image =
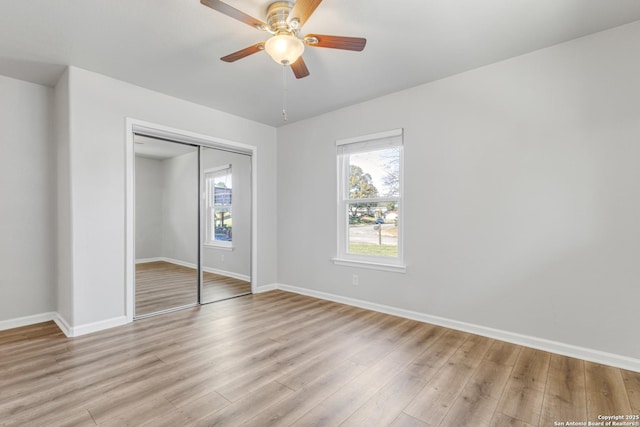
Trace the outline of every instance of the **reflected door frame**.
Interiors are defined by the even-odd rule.
[[[135,169],[134,134],[139,134],[151,137],[210,148],[227,150],[251,155],[251,292],[255,293],[258,281],[257,252],[258,245],[257,208],[258,187],[257,182],[257,169],[258,151],[256,146],[246,144],[144,121],[126,117],[125,124],[126,143],[125,156],[125,181],[126,185],[125,212],[125,314],[128,322],[133,322],[135,313],[135,215]]]

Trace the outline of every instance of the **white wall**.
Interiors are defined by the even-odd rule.
[[[164,168],[162,160],[135,156],[135,213],[135,248],[136,260],[162,257],[162,229]]]
[[[0,156],[0,258],[2,267],[0,275],[0,321],[42,314],[55,311],[56,253],[55,249],[56,201],[55,156],[52,112],[53,90],[43,86],[0,76],[0,138],[2,149]]]
[[[284,284],[385,305],[586,348],[640,359],[640,340],[635,339],[640,297],[640,105],[640,23],[634,23],[340,110],[278,129],[278,165],[278,204],[278,281]],[[406,275],[332,265],[331,258],[336,255],[336,140],[402,127],[405,131],[406,158]],[[351,274],[359,274],[359,286],[351,286]]]
[[[151,91],[71,66],[69,70],[70,102],[71,190],[73,269],[73,305],[75,326],[104,322],[125,317],[125,118],[129,117],[153,123],[257,146],[258,150],[259,212],[258,285],[270,284],[276,280],[276,205],[276,153],[274,128]]]
[[[55,285],[57,296],[57,302],[56,306],[60,321],[68,326],[73,324],[73,274],[72,267],[73,263],[72,236],[71,185],[71,169],[70,104],[69,72],[67,69],[60,78],[54,89],[54,129],[56,158],[56,209],[57,213],[56,232],[56,254],[57,258],[56,279]]]
[[[163,161],[164,175],[163,185],[162,232],[162,256],[175,260],[186,262],[197,266],[198,258],[198,209],[199,205],[198,188],[198,149],[194,146],[192,152],[171,158]]]

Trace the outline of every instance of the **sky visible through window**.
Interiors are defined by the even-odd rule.
[[[350,164],[354,166],[359,166],[364,173],[368,173],[372,177],[372,182],[378,191],[379,196],[397,195],[393,188],[387,185],[388,181],[386,178],[390,171],[390,163],[399,160],[398,152],[396,148],[388,148],[380,150],[350,154]]]

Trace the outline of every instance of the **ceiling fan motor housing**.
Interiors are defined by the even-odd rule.
[[[294,3],[291,1],[277,1],[270,4],[267,9],[267,23],[269,27],[268,30],[274,34],[293,34],[297,31],[299,22],[296,20],[287,21]]]

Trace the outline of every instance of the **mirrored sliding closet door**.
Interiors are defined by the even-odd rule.
[[[135,166],[135,270],[134,293],[136,319],[244,295],[251,293],[252,156],[248,154],[228,149],[180,142],[134,134]]]
[[[201,253],[202,266],[201,303],[208,303],[251,293],[251,156],[244,154],[207,147],[201,147],[201,186],[202,190],[201,227],[202,244]]]
[[[157,139],[139,135],[134,135],[135,169],[135,317],[138,318],[196,305],[198,304],[199,273],[199,241],[198,237],[199,199],[199,147],[191,145]]]

